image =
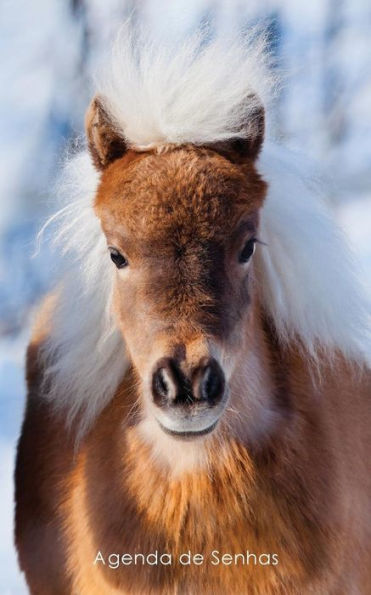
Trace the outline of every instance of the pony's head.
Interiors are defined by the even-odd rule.
[[[201,146],[193,144],[168,145],[140,152],[129,148],[124,136],[119,133],[99,97],[92,101],[87,116],[87,134],[90,151],[95,165],[102,172],[94,206],[107,240],[107,266],[115,266],[113,306],[131,361],[140,381],[140,392],[144,411],[167,433],[179,438],[199,437],[213,431],[228,403],[230,379],[248,348],[248,326],[254,304],[252,292],[255,244],[258,240],[259,211],[266,193],[266,185],[255,169],[255,160],[262,144],[264,131],[264,111],[262,107],[251,113],[240,137]]]
[[[330,218],[307,162],[280,146],[263,143],[265,114],[269,114],[269,99],[276,82],[267,61],[263,37],[247,36],[246,41],[194,38],[173,49],[132,34],[130,27],[124,27],[87,113],[86,124],[90,157],[85,151],[68,161],[59,188],[66,205],[50,220],[58,223],[55,240],[66,257],[67,271],[57,295],[50,332],[43,348],[45,363],[45,393],[70,422],[78,422],[77,437],[82,436],[117,391],[130,362],[138,378],[141,415],[135,429],[161,456],[171,451],[173,460],[192,451],[201,451],[198,438],[194,448],[175,442],[173,438],[196,438],[210,432],[202,444],[210,446],[231,434],[259,441],[276,427],[281,408],[277,405],[275,379],[272,369],[275,353],[292,345],[313,362],[332,360],[337,352],[358,361],[363,359],[367,313],[353,263],[343,239]],[[129,395],[125,410],[136,411]],[[260,237],[266,245],[253,251]]]

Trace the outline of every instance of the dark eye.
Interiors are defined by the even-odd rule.
[[[243,264],[248,262],[251,257],[254,253],[255,249],[256,240],[257,239],[253,238],[249,240],[248,240],[239,255],[239,263]]]
[[[117,249],[110,247],[109,246],[109,250],[111,259],[118,269],[124,268],[124,267],[128,266],[128,261]]]

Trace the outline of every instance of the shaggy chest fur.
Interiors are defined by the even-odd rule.
[[[319,400],[316,408],[305,388],[306,384],[297,366],[290,387],[295,393],[295,407],[276,433],[260,450],[253,450],[242,440],[220,433],[217,441],[209,443],[209,464],[199,470],[172,476],[155,460],[150,446],[144,444],[136,426],[129,423],[128,414],[133,405],[131,391],[124,387],[100,415],[77,453],[62,421],[50,414],[50,409],[37,399],[30,399],[18,452],[17,477],[17,534],[22,564],[34,593],[78,593],[82,595],[156,594],[231,593],[320,595],[352,593],[356,584],[366,594],[369,583],[368,570],[367,523],[358,524],[357,519],[367,519],[369,507],[365,481],[368,471],[358,464],[364,447],[360,423],[358,436],[347,430],[350,418],[367,421],[366,392],[346,408],[344,398],[349,392],[345,378],[341,387],[331,377],[323,386],[327,398]],[[109,556],[115,553],[114,562],[124,554],[156,554],[171,555],[171,565],[141,563],[119,564],[117,568],[110,567]],[[179,555],[189,553],[203,555],[202,564],[180,564]],[[29,366],[29,381],[37,388],[37,372]],[[43,537],[35,549],[35,527]]]
[[[311,486],[304,478],[317,455],[304,456],[290,447],[290,440],[280,446],[273,444],[263,453],[252,456],[243,444],[233,440],[213,446],[214,462],[205,469],[172,478],[152,460],[149,447],[141,442],[135,428],[122,428],[117,422],[117,409],[114,405],[104,415],[75,470],[67,514],[67,538],[70,542],[69,565],[79,593],[107,592],[140,593],[302,593],[314,577],[321,582],[329,572],[336,572],[338,545],[341,541],[341,524],[336,523],[342,505],[327,484],[325,477],[336,474],[329,451],[323,450]],[[110,562],[109,554],[167,554],[171,557],[171,564],[123,563],[115,556],[115,569]],[[188,553],[202,555],[202,563],[181,564],[180,555]],[[107,423],[111,428],[111,440],[107,441]],[[302,458],[300,468],[297,463],[298,455]]]

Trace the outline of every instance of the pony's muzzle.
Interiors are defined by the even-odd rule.
[[[162,358],[156,365],[152,378],[152,395],[155,405],[164,409],[175,408],[186,412],[191,411],[196,414],[197,410],[214,407],[219,404],[223,397],[225,390],[225,376],[216,359],[204,357],[197,366],[187,372],[183,371],[179,363],[174,358]]]

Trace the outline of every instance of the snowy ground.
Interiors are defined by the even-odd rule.
[[[14,340],[0,341],[0,481],[0,595],[23,595],[28,592],[18,569],[13,542],[13,478],[15,449],[22,418],[25,392],[24,375],[24,353],[28,337],[24,335]]]

